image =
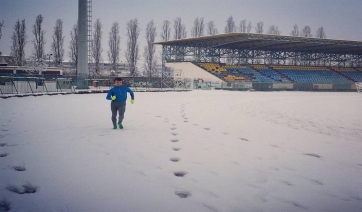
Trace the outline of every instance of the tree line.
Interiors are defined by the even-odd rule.
[[[141,71],[137,68],[138,60],[140,59],[139,44],[140,26],[137,18],[128,21],[126,25],[126,37],[127,41],[125,49],[125,57],[131,76],[140,75],[152,77],[157,75],[156,68],[158,59],[154,43],[157,36],[157,32],[155,24],[153,20],[147,23],[146,27],[145,36],[147,42],[142,55],[144,59],[144,63]],[[44,18],[40,13],[35,19],[32,29],[33,37],[31,41],[33,47],[32,55],[29,57],[34,61],[41,61],[49,58],[50,56],[56,66],[62,66],[65,51],[64,46],[63,21],[57,18],[53,31],[51,43],[51,54],[45,54],[44,47],[46,43],[43,25]],[[21,21],[19,19],[15,24],[13,33],[11,37],[12,42],[11,47],[11,54],[16,65],[20,66],[24,65],[25,59],[25,54],[24,49],[27,42],[25,19]],[[108,45],[107,56],[113,70],[117,70],[117,65],[120,60],[120,54],[121,50],[120,43],[121,38],[120,33],[120,27],[118,22],[114,22],[108,34]],[[101,21],[98,18],[93,25],[91,46],[92,58],[94,62],[94,70],[95,74],[99,74],[101,61],[103,60],[102,55],[103,50],[102,41],[103,34]],[[187,32],[186,27],[181,18],[177,16],[172,23],[168,20],[163,21],[160,35],[161,41],[167,41],[173,39],[182,39],[187,38]],[[203,17],[196,17],[191,30],[191,37],[201,37],[207,35],[214,35],[219,33],[214,21],[205,22]],[[226,21],[224,33],[230,33],[237,32],[250,33],[253,28],[252,22],[245,19],[240,21],[238,25],[231,15]],[[72,63],[76,65],[78,61],[78,27],[76,23],[70,32],[70,40],[68,50],[68,55]],[[291,36],[309,37],[313,37],[312,31],[310,26],[305,26],[300,30],[296,23],[290,33]],[[277,25],[273,25],[265,32],[268,34],[280,35],[281,33]],[[325,28],[321,27],[316,30],[314,37],[321,38],[326,38]],[[254,27],[255,33],[264,34],[264,23],[260,21]],[[4,21],[0,21],[0,41],[2,36],[2,29],[4,25]],[[170,36],[173,31],[173,37]]]

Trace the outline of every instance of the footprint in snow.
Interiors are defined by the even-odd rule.
[[[11,209],[11,204],[8,200],[4,199],[3,198],[0,202],[0,211],[10,211]]]
[[[203,128],[206,130],[210,130],[210,128]]]
[[[27,194],[36,193],[38,188],[36,188],[38,187],[33,185],[29,183],[21,186],[22,188],[18,187],[20,186],[14,185],[8,185],[6,188],[8,191],[19,194]]]
[[[307,210],[307,208],[301,204],[296,202],[291,202],[293,206],[294,205],[296,207],[301,208],[305,210]]]
[[[181,171],[177,172],[174,172],[174,175],[177,177],[183,177],[188,174],[186,173],[188,172]]]
[[[175,150],[173,151],[180,151],[181,149],[182,148],[175,147],[171,149]]]
[[[319,155],[312,153],[304,153],[304,155],[305,155],[313,157],[320,158],[320,159],[323,158]]]
[[[26,170],[25,166],[18,165],[11,167],[16,171],[25,171]]]
[[[0,153],[0,157],[4,157],[8,156],[8,153],[4,152],[5,153]]]
[[[171,127],[173,128],[169,128],[172,130],[178,129],[175,127]]]
[[[175,194],[181,198],[187,198],[191,196],[191,193],[186,191],[176,191]]]
[[[174,136],[179,135],[176,133],[170,133]]]
[[[170,161],[175,162],[179,162],[180,159],[176,157],[172,157],[171,159],[170,157]]]
[[[172,139],[171,142],[178,142],[180,140],[176,139]]]

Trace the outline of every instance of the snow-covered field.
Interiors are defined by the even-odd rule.
[[[358,93],[272,92],[191,91],[192,92],[135,93],[135,105],[127,104],[123,130],[112,130],[110,102],[105,99],[106,94],[66,95],[0,99],[0,212],[8,207],[13,211],[84,211],[161,212],[165,211],[200,212],[206,211],[221,212],[271,211],[362,212],[362,95]]]

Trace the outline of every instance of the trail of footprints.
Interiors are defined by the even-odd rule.
[[[191,196],[191,193],[187,191],[176,191],[175,194],[181,198],[187,198]],[[189,122],[185,112],[185,104],[183,104],[182,106],[181,104],[181,108],[180,112],[184,122],[186,123]],[[303,153],[303,155],[320,159],[322,159],[323,158],[319,155],[314,153]],[[183,171],[178,171],[173,174],[177,177],[183,177],[188,174],[187,172]],[[174,131],[177,129],[175,124],[173,124],[171,128],[171,135],[176,137],[178,134]],[[172,157],[171,159],[170,157],[170,161],[175,162],[179,162],[180,158],[176,157]],[[250,142],[250,140],[244,137],[239,137],[238,139],[244,142]],[[316,184],[320,185],[324,185],[324,183],[318,180],[314,180],[313,183]],[[280,182],[288,186],[293,186],[293,184],[287,181]],[[175,143],[180,141],[176,138],[172,138],[174,139],[171,139],[171,142]],[[181,149],[177,147],[172,147],[173,151],[180,151]],[[211,131],[211,128],[207,127],[203,127],[204,130]],[[303,208],[304,207],[298,204],[293,204],[297,207],[301,207]],[[230,134],[227,132],[222,132],[225,136],[226,135]],[[274,145],[270,145],[273,147],[278,147],[280,146]],[[198,124],[194,123],[193,125],[195,126],[199,126]],[[358,165],[362,166],[362,163]]]
[[[30,183],[27,183],[22,185],[8,184],[5,188],[5,189],[11,192],[22,195],[23,194],[32,194],[37,192],[38,188],[38,187]],[[11,202],[9,201],[5,198],[1,198],[0,201],[0,211],[10,211],[11,209]],[[0,159],[9,156],[9,152],[4,151],[6,148],[12,146],[5,143],[0,143]],[[19,165],[7,166],[11,169],[18,172],[22,172],[26,171],[26,168],[24,164],[21,165],[17,164]],[[4,137],[3,135],[0,137]]]
[[[187,198],[191,196],[191,193],[187,191],[175,191],[175,193],[178,197],[183,198]],[[174,174],[175,177],[183,177],[188,174],[187,172],[183,171],[175,171]],[[171,131],[171,135],[173,136],[177,136],[178,134],[174,131],[177,129],[175,124],[172,124]],[[181,159],[178,157],[172,157],[171,156],[170,161],[176,163],[180,161]],[[181,150],[182,149],[178,147],[174,147],[171,149],[175,152],[177,152]],[[172,144],[173,143],[175,143],[179,142],[179,139],[173,138],[175,139],[171,139]]]

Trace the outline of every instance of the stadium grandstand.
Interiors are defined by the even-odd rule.
[[[353,41],[287,36],[246,33],[229,33],[217,35],[160,42],[154,43],[162,46],[162,61],[164,65],[174,69],[178,76],[182,73],[187,77],[222,83],[226,83],[230,88],[235,88],[234,84],[243,83],[248,88],[254,88],[258,90],[327,90],[356,91],[355,83],[362,82],[362,42]]]

